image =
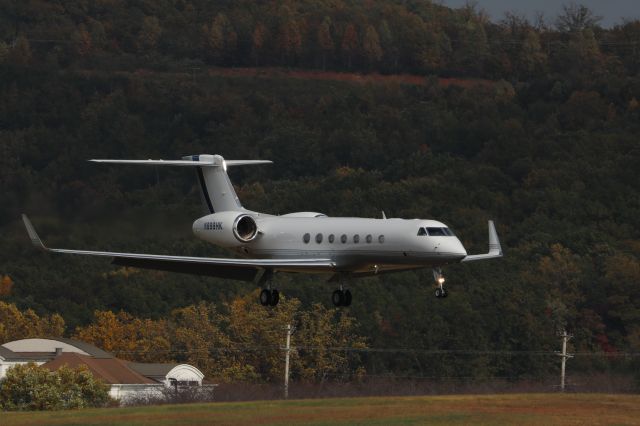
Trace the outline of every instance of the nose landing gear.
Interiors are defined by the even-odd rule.
[[[445,290],[444,285],[445,279],[440,268],[434,268],[433,271],[433,275],[437,285],[437,287],[435,291],[435,296],[438,298],[445,298],[448,296],[448,292]]]

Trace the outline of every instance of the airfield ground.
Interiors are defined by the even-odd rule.
[[[580,394],[508,394],[504,395],[473,395],[315,399],[286,401],[270,401],[171,405],[122,408],[94,409],[58,412],[0,412],[0,422],[1,426],[30,425],[204,425],[214,424],[237,425],[278,425],[301,424],[324,425],[342,424],[391,425],[435,424],[512,425],[618,425],[640,425],[640,395]]]

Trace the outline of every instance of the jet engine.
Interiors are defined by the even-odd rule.
[[[237,247],[252,242],[260,235],[258,223],[253,215],[244,212],[232,211],[223,211],[225,212],[216,213],[205,216],[198,219],[193,223],[193,231],[195,235],[202,239],[224,247]]]
[[[255,239],[258,234],[258,228],[255,219],[247,214],[243,214],[238,216],[235,220],[233,224],[233,231],[234,235],[239,241],[244,242],[249,242]]]

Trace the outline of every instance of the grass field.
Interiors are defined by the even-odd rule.
[[[475,395],[317,399],[286,401],[272,401],[171,405],[130,408],[98,409],[58,412],[36,412],[0,413],[1,426],[26,425],[204,425],[214,424],[235,425],[243,424],[266,425],[310,424],[315,425],[354,424],[383,425],[445,424],[524,425],[581,425],[585,424],[608,425],[640,425],[640,395],[574,394],[510,394],[506,395]]]

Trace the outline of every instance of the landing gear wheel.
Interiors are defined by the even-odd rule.
[[[271,291],[267,289],[263,289],[260,293],[259,300],[261,305],[264,306],[269,306],[271,302],[272,295]]]
[[[443,289],[439,288],[438,287],[435,291],[435,295],[438,299],[439,298],[443,297]]]
[[[347,307],[351,305],[352,299],[352,295],[349,289],[344,292],[344,301],[343,306]]]
[[[278,304],[279,300],[279,292],[277,289],[272,289],[274,290],[271,290],[269,306],[275,306]]]
[[[332,293],[332,301],[335,307],[343,306],[345,301],[345,295],[343,291],[338,289]]]
[[[448,293],[443,287],[442,292],[442,296],[440,297],[446,298],[448,295]]]

